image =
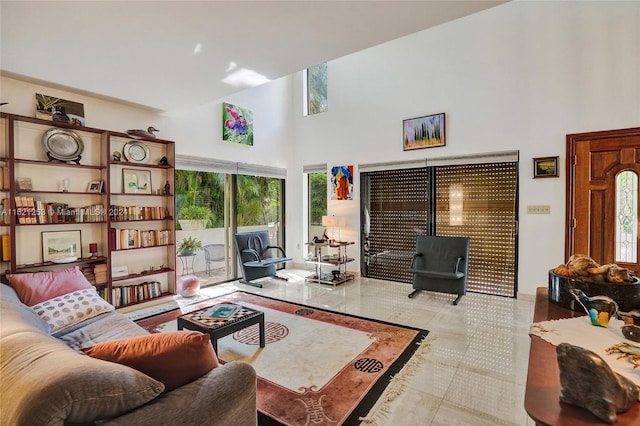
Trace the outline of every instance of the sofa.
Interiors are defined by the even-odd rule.
[[[20,291],[5,284],[0,285],[0,425],[61,425],[66,424],[103,425],[255,425],[257,421],[256,400],[256,375],[252,365],[242,362],[230,362],[216,366],[186,383],[174,384],[174,388],[127,365],[90,356],[86,352],[101,345],[122,344],[138,339],[143,340],[153,336],[123,315],[110,308],[53,334],[51,324],[40,315],[36,306],[28,306],[20,300]],[[161,365],[162,373],[172,373],[182,361]],[[183,351],[184,361],[188,369],[191,352]],[[151,354],[144,362],[152,363]]]

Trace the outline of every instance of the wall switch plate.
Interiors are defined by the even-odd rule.
[[[528,205],[527,208],[527,213],[530,214],[550,214],[550,206],[548,205]]]

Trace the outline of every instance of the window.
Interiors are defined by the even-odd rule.
[[[616,233],[615,248],[616,252],[615,257],[616,262],[620,262],[637,263],[637,258],[638,200],[638,176],[635,172],[629,171],[623,171],[616,176]]]
[[[327,86],[327,63],[323,63],[306,69],[304,75],[304,80],[306,100],[305,105],[306,108],[305,115],[311,115],[328,111]]]
[[[313,239],[314,236],[321,236],[323,232],[322,223],[322,217],[327,215],[327,172],[315,172],[313,173],[308,173],[308,208],[309,216],[308,220],[309,226],[309,242]]]

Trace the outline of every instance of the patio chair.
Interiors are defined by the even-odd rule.
[[[414,291],[407,296],[411,299],[422,290],[433,291],[454,294],[458,294],[452,305],[457,305],[462,297],[466,292],[470,239],[469,237],[455,237],[418,235],[416,241],[416,251],[412,260],[411,267],[406,271],[413,274],[413,285]]]
[[[221,262],[225,261],[225,244],[208,244],[203,247],[206,266],[206,274],[211,275],[211,262]]]
[[[254,279],[269,277],[285,280],[289,279],[277,275],[275,265],[292,259],[287,257],[284,251],[281,247],[271,245],[268,231],[263,231],[258,231],[238,233],[234,235],[237,253],[243,276],[239,282],[262,288],[262,284],[253,282]]]

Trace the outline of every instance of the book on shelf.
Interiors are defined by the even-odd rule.
[[[7,261],[11,260],[10,241],[10,237],[8,234],[4,234],[0,236],[1,246],[1,251],[2,261]]]

